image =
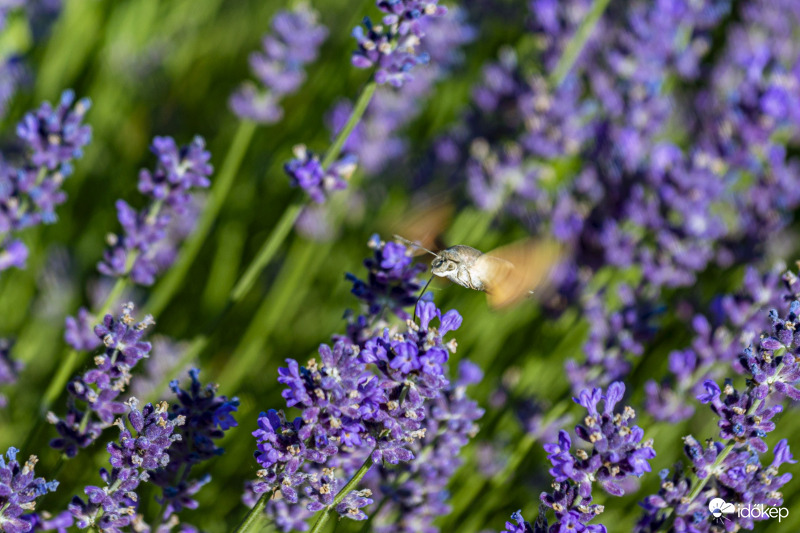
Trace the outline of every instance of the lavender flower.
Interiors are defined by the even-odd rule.
[[[92,324],[95,320],[86,307],[80,307],[76,317],[68,316],[65,320],[65,326],[64,339],[67,344],[77,351],[93,351],[101,345],[102,340],[95,335],[93,329]]]
[[[382,19],[383,25],[375,25],[367,16],[363,21],[364,26],[357,26],[352,33],[358,44],[358,48],[353,54],[351,63],[358,68],[369,68],[376,67],[375,80],[378,84],[388,83],[398,88],[413,78],[410,72],[415,66],[429,62],[429,54],[419,53],[417,49],[425,31],[425,21],[427,17],[443,16],[446,12],[446,8],[437,5],[438,0],[378,0],[375,5],[386,14]]]
[[[782,291],[779,286],[781,277],[774,271],[761,276],[755,268],[747,268],[741,291],[715,298],[709,316],[696,315],[691,323],[696,336],[689,348],[672,352],[669,356],[669,376],[660,382],[650,381],[644,386],[647,396],[646,408],[656,419],[674,422],[687,418],[694,413],[695,408],[690,399],[703,392],[703,383],[710,379],[719,379],[731,365],[739,374],[747,371],[740,361],[741,346],[751,344],[769,323],[767,315],[764,311],[767,307],[780,305],[787,298],[793,298],[791,286],[792,273],[786,273]]]
[[[162,523],[166,524],[174,514],[179,513],[184,508],[195,509],[199,503],[192,498],[202,486],[210,481],[210,476],[206,475],[198,479],[190,479],[191,469],[196,465],[222,454],[225,450],[216,446],[214,441],[222,438],[227,430],[238,425],[231,415],[237,410],[239,402],[237,398],[229,400],[224,396],[216,396],[217,386],[212,384],[203,387],[199,379],[199,368],[188,371],[192,382],[188,390],[181,389],[177,380],[171,382],[170,387],[177,397],[179,403],[172,404],[169,419],[185,421],[175,433],[182,438],[170,448],[170,462],[166,467],[160,468],[152,475],[151,482],[163,489],[163,494],[158,500],[164,509],[161,518]]]
[[[378,316],[386,309],[403,319],[411,318],[405,309],[416,302],[422,285],[418,277],[427,268],[422,264],[414,264],[411,249],[402,244],[382,241],[376,233],[367,244],[375,253],[363,262],[368,272],[367,280],[362,280],[350,273],[346,274],[346,279],[354,284],[350,292],[367,305],[367,316],[361,316],[352,323],[349,332],[354,332],[358,325]],[[351,335],[352,342],[358,342],[358,335]]]
[[[181,416],[171,420],[168,415],[166,401],[156,407],[148,403],[140,412],[137,399],[131,398],[127,403],[130,410],[127,417],[130,428],[119,418],[116,423],[120,430],[119,441],[110,443],[107,447],[110,457],[111,471],[101,468],[100,475],[106,487],[90,486],[85,487],[86,501],[75,495],[69,507],[78,528],[84,529],[93,527],[101,531],[122,532],[123,528],[132,524],[139,500],[136,491],[140,483],[148,480],[152,472],[168,465],[170,458],[167,451],[172,443],[181,439],[180,435],[172,433],[185,421]]]
[[[10,447],[7,451],[5,460],[0,454],[0,530],[9,533],[24,533],[32,531],[33,527],[25,513],[35,510],[36,499],[56,490],[58,482],[35,477],[34,468],[38,460],[36,456],[31,456],[23,466],[16,460],[19,452],[16,448]]]
[[[17,162],[8,162],[0,154],[0,271],[11,267],[24,268],[28,252],[24,244],[13,236],[22,229],[39,224],[50,224],[56,221],[55,208],[66,201],[66,195],[61,189],[62,182],[72,173],[72,162],[82,157],[83,149],[91,140],[91,127],[81,124],[90,105],[89,99],[81,99],[76,104],[73,91],[65,91],[55,109],[49,102],[43,103],[38,110],[26,114],[17,126],[17,136],[21,144],[22,158]]]
[[[121,235],[108,236],[109,247],[104,254],[104,259],[98,265],[98,270],[103,274],[114,277],[128,276],[135,284],[152,285],[156,277],[170,266],[174,260],[176,243],[171,243],[169,238],[170,230],[180,223],[180,218],[190,214],[195,188],[207,188],[210,184],[208,178],[213,169],[208,163],[210,156],[201,137],[195,137],[191,144],[178,148],[174,140],[168,137],[155,137],[150,150],[159,158],[155,171],[141,170],[138,190],[151,199],[151,205],[138,212],[120,199],[116,205],[123,231]]]
[[[779,402],[785,397],[800,398],[797,384],[800,379],[800,368],[796,361],[795,328],[799,319],[800,301],[794,300],[789,304],[786,318],[780,318],[776,310],[770,310],[771,331],[762,332],[758,348],[748,347],[740,356],[742,369],[749,375],[747,388],[741,391],[736,389],[731,380],[727,380],[722,390],[713,380],[706,380],[703,385],[705,390],[697,399],[709,405],[718,420],[720,441],[710,440],[704,447],[692,436],[684,436],[684,451],[691,462],[693,474],[687,477],[684,467],[679,464],[670,480],[666,471],[662,473],[662,484],[658,494],[649,496],[641,502],[644,512],[637,526],[640,532],[661,530],[668,520],[674,520],[673,526],[677,531],[689,524],[711,526],[707,503],[711,498],[720,497],[733,504],[762,504],[779,507],[784,500],[778,489],[792,479],[790,474],[778,475],[778,469],[782,464],[794,462],[786,440],[779,441],[774,450],[774,459],[770,467],[763,467],[760,455],[769,451],[764,437],[776,427],[772,419],[784,409]],[[731,521],[741,528],[753,529],[752,517],[730,516]]]
[[[293,150],[295,158],[286,163],[284,167],[286,173],[289,177],[291,186],[303,189],[313,201],[320,204],[324,203],[330,193],[336,190],[341,190],[347,188],[347,181],[356,169],[355,158],[346,155],[333,162],[326,170],[322,165],[317,155],[310,151],[303,145],[296,145]]]
[[[455,350],[455,342],[443,343],[442,337],[460,325],[462,319],[455,310],[442,314],[432,302],[422,301],[418,306],[419,325],[409,321],[408,329],[390,336],[388,328],[365,341],[362,349],[341,339],[332,346],[322,345],[319,350],[321,363],[311,360],[306,368],[289,358],[287,367],[279,370],[279,382],[287,386],[283,393],[289,407],[298,405],[304,414],[290,421],[280,412],[272,410],[259,416],[259,430],[253,433],[258,442],[256,459],[263,468],[252,488],[256,494],[279,491],[288,504],[297,504],[303,496],[308,510],[315,511],[332,503],[333,497],[346,481],[335,476],[335,467],[339,465],[352,472],[369,455],[376,464],[407,462],[415,457],[412,449],[416,441],[425,438],[426,400],[435,403],[449,384],[443,372],[450,352]],[[340,510],[349,518],[362,519],[366,517],[359,509],[367,504],[368,494],[353,495]],[[432,326],[434,319],[439,319],[439,329]]]
[[[67,386],[69,396],[66,416],[59,418],[52,412],[47,414],[48,422],[55,425],[60,436],[49,443],[53,448],[63,450],[68,457],[74,457],[80,448],[85,448],[97,439],[103,430],[114,423],[115,416],[125,412],[125,405],[117,399],[129,384],[132,370],[140,360],[149,356],[151,345],[141,340],[147,327],[155,323],[149,314],[143,321],[137,323],[132,315],[133,304],[129,303],[123,306],[122,314],[116,319],[111,315],[106,315],[102,324],[95,326],[95,333],[105,346],[105,351],[94,359],[96,367],[73,379]]]
[[[262,89],[250,83],[244,85],[231,96],[229,104],[232,110],[239,118],[252,120],[264,124],[278,122],[284,113],[278,103],[281,98],[296,91],[305,79],[304,67],[315,60],[320,46],[327,36],[328,30],[317,22],[318,13],[305,4],[300,4],[290,11],[280,11],[274,17],[271,24],[273,32],[263,37],[263,52],[253,53],[250,57],[251,70],[262,86]]]
[[[517,523],[515,524],[511,522],[506,522],[505,529],[500,533],[533,533],[534,531],[530,524],[524,519],[520,509],[511,515],[511,519]]]
[[[466,394],[466,387],[481,381],[483,373],[469,361],[462,361],[459,367],[459,379],[434,400],[426,404],[425,427],[425,437],[414,443],[413,451],[416,459],[391,469],[380,465],[369,472],[364,479],[364,484],[369,487],[376,498],[384,502],[374,521],[376,531],[383,533],[427,531],[438,531],[434,524],[436,518],[450,513],[448,484],[463,461],[459,456],[461,450],[478,431],[476,422],[484,413]]]
[[[582,449],[572,452],[572,440],[567,432],[562,430],[559,434],[558,442],[544,445],[553,468],[549,470],[554,479],[553,493],[542,493],[540,498],[544,506],[554,511],[557,522],[547,528],[547,521],[540,515],[540,522],[544,523],[542,531],[556,532],[567,530],[571,527],[578,531],[606,532],[605,525],[587,523],[603,511],[603,506],[592,504],[592,486],[596,481],[607,493],[621,497],[625,492],[621,483],[631,476],[639,477],[651,470],[649,462],[655,455],[651,441],[643,441],[644,432],[639,426],[630,426],[630,420],[636,415],[632,408],[626,406],[622,413],[615,413],[614,408],[624,395],[625,387],[620,381],[610,385],[606,393],[598,388],[582,391],[574,401],[584,407],[588,413],[584,425],[578,425],[575,429],[577,436],[592,447],[588,452]],[[600,401],[604,403],[602,412],[599,408]]]

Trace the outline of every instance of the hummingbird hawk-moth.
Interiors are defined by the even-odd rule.
[[[544,281],[560,257],[560,246],[555,241],[527,239],[484,253],[477,249],[466,245],[454,245],[437,253],[395,234],[395,237],[413,246],[421,248],[435,256],[431,266],[431,273],[435,276],[445,278],[466,288],[485,292],[490,305],[495,308],[507,307],[517,302],[529,294]]]

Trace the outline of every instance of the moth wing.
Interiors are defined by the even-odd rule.
[[[488,252],[478,259],[475,266],[484,283],[484,287],[490,306],[497,308],[507,307],[527,296],[529,292],[542,285],[547,279],[552,269],[558,262],[561,256],[561,247],[556,241],[527,239]]]
[[[452,203],[442,200],[434,200],[427,204],[413,209],[406,214],[400,217],[401,222],[395,225],[391,232],[419,246],[414,251],[413,255],[420,255],[426,253],[426,249],[435,252],[444,248],[440,237],[452,220],[454,212],[454,207]]]

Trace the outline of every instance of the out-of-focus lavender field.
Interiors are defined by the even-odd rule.
[[[796,411],[800,397],[800,288],[796,214],[800,208],[800,4],[794,0],[368,0],[264,1],[179,0],[0,0],[0,532],[44,531],[422,533],[712,532],[800,530]],[[513,272],[550,271],[532,295],[518,283],[508,296],[487,280],[487,295],[431,276],[431,255],[458,243],[483,250],[526,250]]]

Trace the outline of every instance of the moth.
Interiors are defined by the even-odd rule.
[[[531,293],[546,280],[550,272],[561,256],[561,246],[554,241],[547,240],[527,239],[484,253],[477,249],[466,245],[457,245],[449,247],[437,253],[395,234],[398,239],[411,245],[422,249],[435,256],[430,268],[433,276],[441,277],[466,288],[485,292],[490,306],[500,308],[511,306]]]

